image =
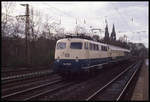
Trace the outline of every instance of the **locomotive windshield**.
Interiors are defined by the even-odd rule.
[[[70,47],[72,49],[82,49],[82,43],[80,42],[71,42]]]
[[[66,43],[62,42],[58,42],[57,45],[57,49],[65,49],[66,47]]]

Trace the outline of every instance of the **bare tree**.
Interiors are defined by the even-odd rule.
[[[31,7],[30,21],[30,27],[29,27],[31,32],[30,35],[30,39],[31,37],[34,41],[36,39],[40,32],[41,20],[41,12],[37,10],[36,11],[32,8]]]
[[[49,17],[47,14],[44,24],[44,28],[46,31],[45,32],[49,35],[46,35],[48,39],[51,39],[53,33],[51,32],[54,32],[58,24],[51,18],[53,17]]]
[[[2,34],[3,36],[8,33],[5,32],[8,30],[7,28],[11,27],[10,26],[11,25],[7,23],[9,23],[13,20],[12,19],[11,13],[13,13],[13,9],[16,4],[14,3],[16,2],[2,2],[2,20],[1,18],[2,26]],[[9,26],[9,27],[8,27],[8,26]]]

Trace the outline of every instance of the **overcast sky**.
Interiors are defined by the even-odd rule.
[[[140,43],[144,43],[147,48],[148,46],[148,42],[149,38],[148,33],[148,29],[149,23],[148,25],[149,20],[148,16],[148,11],[149,3],[147,2],[16,2],[15,1],[16,5],[13,9],[14,10],[13,15],[20,15],[25,13],[25,7],[19,5],[21,4],[28,3],[30,7],[31,9],[31,6],[34,10],[38,10],[41,11],[43,20],[46,15],[59,22],[59,21],[61,17],[61,26],[63,26],[64,27],[66,31],[73,31],[74,28],[76,23],[76,18],[78,23],[78,24],[82,26],[91,26],[94,28],[100,28],[104,30],[106,24],[105,23],[105,19],[107,19],[109,29],[109,33],[111,33],[112,29],[112,25],[115,24],[116,34],[117,32],[117,38],[121,37],[119,36],[127,35],[129,41]],[[84,19],[86,22],[86,24],[84,24]]]

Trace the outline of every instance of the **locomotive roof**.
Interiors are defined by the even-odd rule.
[[[65,38],[58,40],[58,42],[63,41],[73,40],[76,41],[74,40],[78,41],[82,41],[80,40],[85,41],[89,41],[93,43],[99,44],[105,46],[110,46],[108,47],[112,50],[119,50],[123,51],[130,52],[130,50],[116,46],[103,43],[99,42],[98,42],[91,40],[80,38]]]
[[[74,40],[83,41],[89,41],[93,43],[101,44],[102,45],[107,46],[108,44],[103,43],[91,40],[87,39],[79,38],[62,38],[64,39],[59,39],[58,42],[61,41],[73,40],[76,41]]]
[[[112,45],[109,45],[109,47],[113,50],[119,50],[123,51],[130,52],[130,50],[116,46]]]

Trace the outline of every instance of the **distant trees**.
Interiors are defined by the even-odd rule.
[[[30,25],[29,23],[30,27],[29,26],[30,33],[30,37],[32,40],[36,40],[37,38],[40,34],[41,21],[42,17],[41,16],[41,12],[36,10],[35,12],[33,8],[31,8],[30,11],[30,20],[29,18]]]
[[[133,56],[137,56],[145,58],[148,58],[149,57],[148,50],[150,50],[143,45],[145,44],[139,43],[131,43],[131,41],[128,45],[130,46],[131,53]]]
[[[2,5],[2,17],[1,22],[2,32],[2,36],[6,36],[6,33],[8,36],[9,32],[7,32],[7,28],[8,29],[12,26],[11,23],[12,20],[11,19],[10,13],[13,12],[13,8],[12,10],[13,4],[10,2],[4,2]]]
[[[48,17],[48,15],[46,20],[45,18],[45,22],[42,22],[42,17],[41,12],[36,10],[36,11],[32,8],[30,8],[29,31],[29,35],[28,40],[30,52],[30,65],[28,66],[39,66],[39,65],[43,66],[47,66],[51,64],[54,60],[54,57],[55,45],[58,38],[54,36],[53,35],[54,32],[59,33],[62,31],[64,31],[64,28],[60,27],[54,20],[52,21],[51,17]],[[25,19],[23,20],[19,18],[19,14],[18,17],[11,16],[12,10],[13,12],[14,3],[8,2],[2,4],[3,8],[2,9],[1,29],[2,37],[2,66],[24,66],[26,65],[25,58],[26,58],[25,51]]]
[[[2,40],[2,66],[24,66],[26,65],[25,60],[25,55],[24,38],[16,37],[3,37]],[[29,66],[37,66],[41,65],[42,66],[46,66],[50,65],[53,61],[54,60],[54,56],[55,46],[56,40],[53,40],[47,39],[43,37],[37,37],[39,38],[35,41],[30,41],[30,58],[31,62]]]

